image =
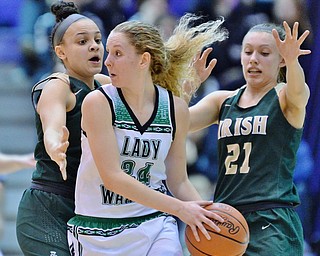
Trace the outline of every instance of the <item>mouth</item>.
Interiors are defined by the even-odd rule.
[[[261,70],[253,68],[250,68],[250,70],[249,68],[247,72],[250,74],[254,74],[252,75],[256,74],[260,74],[263,72]]]
[[[112,78],[116,77],[116,74],[111,72],[111,71],[108,70],[108,74],[110,78]]]
[[[101,60],[98,56],[95,56],[91,58],[88,60],[91,62],[97,63],[100,63],[100,59]]]

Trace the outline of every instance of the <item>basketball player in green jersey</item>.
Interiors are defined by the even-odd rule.
[[[308,36],[309,31],[305,31],[299,38],[297,21],[291,29],[287,23],[283,21],[283,27],[272,24],[262,24],[252,27],[243,39],[241,55],[241,63],[246,84],[236,91],[216,91],[203,98],[199,103],[190,108],[191,118],[190,131],[195,131],[213,124],[219,124],[218,135],[219,167],[217,184],[213,201],[227,203],[239,209],[245,217],[249,225],[250,233],[250,242],[245,255],[252,256],[268,256],[272,255],[291,256],[303,256],[303,232],[301,222],[293,207],[299,204],[299,199],[296,187],[293,183],[293,174],[297,151],[302,135],[307,103],[309,98],[309,89],[305,82],[304,72],[298,60],[299,55],[311,54],[310,50],[300,50],[301,45]],[[281,71],[285,68],[285,82],[279,82]]]
[[[20,202],[17,218],[17,236],[19,244],[24,255],[36,255],[43,256],[56,255],[63,256],[70,255],[67,239],[67,222],[74,214],[74,195],[76,176],[81,154],[81,142],[80,138],[81,124],[81,108],[84,97],[99,84],[93,76],[101,72],[103,61],[104,50],[101,33],[98,27],[91,19],[79,14],[75,5],[71,2],[60,1],[51,6],[51,11],[56,17],[57,22],[52,31],[52,46],[57,56],[63,63],[67,74],[54,74],[40,82],[34,87],[32,93],[35,112],[38,141],[34,153],[37,164],[32,176],[32,184],[24,193]]]

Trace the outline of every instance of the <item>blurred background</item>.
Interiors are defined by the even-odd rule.
[[[177,21],[186,11],[203,15],[205,19],[215,19],[220,16],[226,17],[224,25],[230,32],[229,40],[213,45],[214,51],[210,54],[210,58],[217,58],[218,62],[210,77],[200,89],[190,103],[195,103],[205,95],[217,89],[236,89],[244,84],[240,62],[241,41],[244,35],[252,25],[263,22],[281,23],[285,19],[290,25],[299,20],[301,31],[308,29],[312,32],[302,48],[312,50],[312,54],[299,59],[305,71],[306,79],[311,91],[311,96],[308,106],[303,141],[299,147],[295,178],[302,202],[297,210],[303,222],[306,247],[305,256],[320,256],[320,168],[320,91],[318,81],[320,77],[320,0],[315,0],[75,0],[82,13],[94,19],[106,38],[114,26],[129,19],[141,20],[158,26],[164,38],[169,38]],[[50,13],[51,0],[0,0],[0,152],[7,154],[26,154],[33,151],[36,140],[36,133],[34,125],[34,115],[30,92],[34,83],[51,72],[64,70],[62,66],[53,58],[50,46],[49,36],[55,19]],[[0,175],[0,255],[10,256],[21,255],[15,235],[15,221],[18,204],[24,189],[30,185],[32,169],[23,169],[12,174]],[[217,127],[213,126],[203,131],[190,135],[187,142],[188,170],[191,180],[205,198],[211,198],[214,189],[217,168],[216,131]]]

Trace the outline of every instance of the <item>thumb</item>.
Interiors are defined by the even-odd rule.
[[[197,201],[198,203],[201,207],[205,207],[209,205],[212,205],[213,203],[213,201]]]
[[[69,132],[67,127],[66,126],[62,126],[62,141],[67,141],[69,138]]]

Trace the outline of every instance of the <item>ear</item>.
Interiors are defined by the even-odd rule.
[[[56,47],[55,45],[55,52],[58,58],[62,60],[64,60],[66,57],[66,53],[65,55],[64,49],[61,45],[57,45]]]
[[[281,68],[285,66],[286,66],[286,65],[285,61],[283,57],[281,57],[281,60],[279,66]]]
[[[147,67],[148,69],[151,61],[151,56],[149,52],[144,52],[141,56],[140,65],[141,67],[145,68]]]

